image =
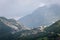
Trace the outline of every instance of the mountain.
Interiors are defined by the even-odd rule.
[[[8,19],[4,17],[0,17],[0,40],[9,40],[13,37],[11,36],[14,36],[14,34],[22,31],[25,30],[29,30],[31,29],[27,27],[17,21],[13,19]],[[20,35],[21,34],[19,34],[19,35]],[[17,34],[17,35],[18,35],[18,34]]]
[[[8,19],[4,17],[0,17],[1,21],[6,25],[10,27],[16,31],[21,30],[19,31],[24,30],[29,29],[29,28],[25,26],[21,23],[20,23],[17,21],[13,19]]]
[[[32,32],[29,31],[28,33],[28,30],[26,34],[28,34],[29,32],[32,34],[18,38],[20,40],[20,39],[25,40],[59,40],[60,38],[60,20],[57,21],[51,25],[43,29],[45,30],[43,32],[41,31],[41,27],[38,27],[31,30]]]
[[[13,29],[5,24],[6,23],[2,22],[2,19],[7,20],[4,18],[1,19],[0,17],[0,40],[4,40],[8,39],[8,38],[12,33]]]
[[[44,33],[44,31],[45,27],[43,26],[44,27],[40,27],[34,28],[30,30],[25,30],[18,32],[13,35],[13,38],[16,38],[13,40],[36,40],[36,38],[46,35],[46,33]]]
[[[56,36],[56,40],[58,36],[59,38],[60,32],[60,20],[57,21],[51,25],[47,27],[43,26],[38,27],[31,29],[30,29],[27,27],[26,27],[17,21],[13,19],[8,19],[4,17],[0,17],[0,40],[35,40],[40,39],[38,40],[42,39],[40,40],[45,39],[53,39],[51,37],[55,38]],[[17,28],[16,29],[16,27],[17,27]]]
[[[45,27],[45,31],[50,32],[60,33],[60,20],[59,20],[50,26],[46,28]]]
[[[20,22],[13,19],[8,19],[9,23],[10,23],[15,26],[15,27],[21,31],[22,30],[29,30],[31,29],[27,27]]]
[[[34,12],[31,12],[33,13],[28,15],[24,17],[23,17],[17,21],[19,21],[23,23],[23,24],[32,28],[33,27],[46,26],[53,24],[53,23],[59,19],[60,19],[59,16],[60,18],[60,6],[56,4],[52,4],[52,5],[41,7],[37,8]]]

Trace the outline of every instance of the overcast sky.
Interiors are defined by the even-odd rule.
[[[25,16],[32,13],[36,8],[41,7],[45,5],[54,4],[54,3],[59,4],[60,4],[60,0],[0,0],[0,16],[4,16],[8,18],[12,18],[12,17],[17,19],[21,17]]]

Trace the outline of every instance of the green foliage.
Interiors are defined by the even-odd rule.
[[[56,40],[59,36],[60,38],[60,20],[50,26],[44,29],[46,31],[42,32],[38,32],[37,34],[33,34],[25,36],[20,37],[22,36],[20,36],[22,32],[23,33],[27,32],[28,33],[27,29],[26,32],[24,29],[21,33],[21,31],[14,34],[11,34],[12,29],[8,26],[4,24],[4,23],[0,21],[0,40]]]
[[[45,31],[50,32],[60,33],[60,20],[56,22],[50,26],[46,28],[45,27]]]
[[[48,38],[46,37],[42,38],[38,38],[37,40],[48,40]]]

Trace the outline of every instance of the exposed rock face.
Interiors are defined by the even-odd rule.
[[[0,22],[4,23],[1,25],[3,26],[0,26],[1,27],[5,28],[4,27],[3,25],[5,25],[12,29],[12,33],[24,30],[29,30],[27,26],[26,28],[24,25],[13,19],[7,19],[4,17],[0,17]]]

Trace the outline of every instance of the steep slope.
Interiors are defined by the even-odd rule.
[[[60,6],[56,4],[53,4],[53,5],[41,7],[37,8],[33,13],[32,11],[32,14],[26,16],[18,20],[20,21],[25,25],[31,27],[35,27],[42,26],[43,24],[43,26],[52,24],[53,23],[59,19],[60,19],[59,16],[60,18]]]
[[[8,38],[12,33],[13,29],[12,29],[8,26],[4,24],[1,20],[0,18],[0,40],[7,40]]]
[[[7,19],[4,17],[0,17],[1,21],[6,25],[10,27],[16,31],[27,30],[29,28],[24,26],[24,25],[13,19]]]
[[[60,20],[54,23],[50,26],[45,28],[43,27],[42,26],[43,30],[42,32],[41,27],[38,27],[30,30],[26,30],[20,31],[16,33],[12,36],[14,39],[15,40],[38,40],[36,39],[40,40],[44,39],[45,40],[52,40],[52,38],[57,39],[58,38],[60,34],[59,35],[60,31]]]
[[[16,35],[14,34],[18,35],[18,31],[19,33],[20,31],[19,36],[22,32],[22,31],[26,30],[30,30],[30,28],[26,27],[17,21],[13,19],[7,19],[4,17],[0,17],[0,40],[12,40],[16,39],[14,37],[12,37]],[[14,38],[14,39],[11,39],[13,38]],[[23,33],[24,33],[25,32],[23,32]]]
[[[9,32],[10,31],[11,32],[12,31],[10,27],[6,25],[2,22],[0,20],[0,37],[1,35],[1,34],[5,34],[5,32]]]
[[[21,40],[59,40],[60,39],[60,20],[57,21],[48,27],[45,28],[43,32],[42,33],[40,29],[39,31],[40,27],[39,28],[35,28],[30,31],[32,32],[28,31],[27,31],[26,35],[27,34],[30,32],[31,34],[26,36],[20,37],[19,36],[18,40],[22,39]],[[26,31],[25,30],[25,32],[26,32]],[[24,34],[24,33],[23,32],[23,34]],[[58,38],[59,38],[59,39],[58,39]]]
[[[56,22],[50,26],[45,29],[47,32],[51,32],[60,33],[60,20]]]
[[[45,35],[47,34],[45,32],[44,34],[44,30],[43,32],[44,28],[42,29],[41,27],[36,27],[38,28],[34,28],[30,30],[26,30],[20,31],[14,34],[13,36],[14,40],[34,40],[32,39],[37,40],[35,38]]]
[[[20,22],[20,23],[17,21],[13,19],[8,19],[9,23],[10,23],[15,26],[17,27],[17,29],[21,30],[19,31],[24,30],[29,30],[31,29],[25,26]]]

